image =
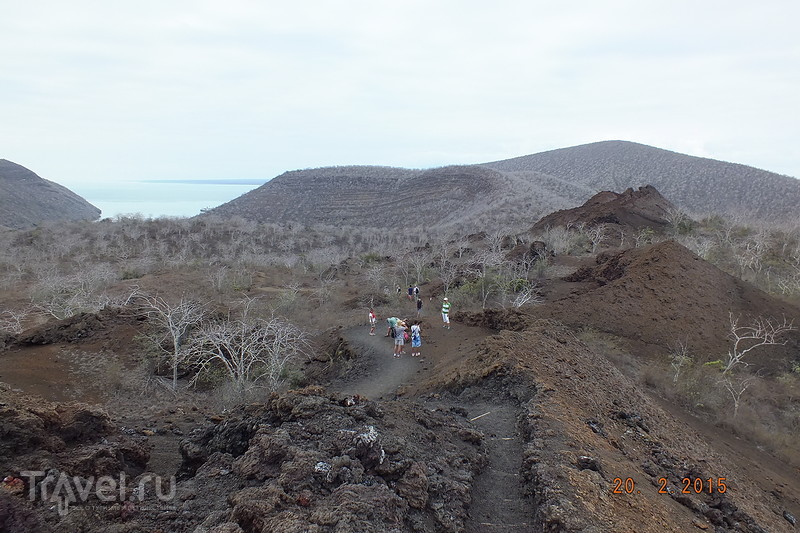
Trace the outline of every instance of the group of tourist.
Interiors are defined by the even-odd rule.
[[[411,341],[411,357],[417,357],[421,356],[421,346],[422,342],[421,335],[421,321],[416,321],[410,324],[407,320],[403,320],[397,317],[389,317],[387,320],[387,330],[386,337],[392,337],[394,341],[393,357],[397,358],[406,353],[403,348],[407,342]],[[443,323],[443,327],[449,330],[450,326],[449,314],[451,306],[449,300],[446,296],[443,300],[441,311]],[[368,317],[370,326],[369,335],[373,336],[376,334],[377,318],[374,308],[370,308]],[[421,300],[418,287],[409,286],[409,299],[416,298],[417,304],[417,316],[419,316],[421,309]]]
[[[407,291],[407,296],[410,301],[415,301],[417,310],[417,317],[420,317],[422,312],[423,302],[420,296],[420,290],[418,286],[409,284]],[[396,285],[396,291],[399,299],[402,293],[400,285]]]
[[[403,349],[406,343],[410,340],[412,348],[411,357],[417,357],[421,355],[421,323],[414,323],[409,326],[405,321],[393,316],[386,320],[389,327],[386,336],[394,338],[394,345],[393,356],[397,358],[406,353]]]

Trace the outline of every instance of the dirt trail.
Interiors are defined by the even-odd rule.
[[[466,533],[478,533],[495,531],[519,533],[535,531],[530,524],[531,518],[526,511],[526,502],[520,476],[520,464],[523,454],[521,437],[516,424],[517,409],[509,405],[480,403],[469,406],[469,415],[476,427],[484,433],[490,461],[475,481],[473,488],[473,501],[470,511],[470,519],[465,528]]]
[[[427,359],[423,357],[410,357],[410,342],[405,347],[406,353],[399,358],[392,357],[394,339],[385,337],[385,330],[369,337],[367,327],[357,327],[343,331],[342,335],[359,355],[358,364],[363,366],[356,377],[342,380],[331,384],[331,389],[344,394],[359,394],[371,399],[392,399],[397,395],[402,395],[406,386],[415,380],[415,376],[429,367]]]
[[[466,409],[475,427],[483,433],[489,461],[473,483],[470,516],[465,528],[466,533],[497,532],[523,533],[533,531],[520,476],[521,461],[523,454],[521,436],[517,427],[518,408],[500,400],[496,403],[482,400],[450,402],[440,399],[433,402],[437,407],[460,407]],[[485,331],[453,323],[453,330],[444,330],[438,324],[423,329],[423,357],[417,358],[407,354],[399,358],[392,357],[392,339],[383,336],[385,331],[369,337],[366,327],[352,328],[342,332],[342,336],[358,354],[360,368],[355,377],[331,383],[330,389],[346,394],[360,394],[372,399],[389,399],[412,392],[421,383],[450,365],[456,363],[472,348],[474,339],[485,337]]]

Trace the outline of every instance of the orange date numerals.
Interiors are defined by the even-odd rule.
[[[726,482],[727,478],[723,477],[701,479],[703,478],[691,478],[687,477],[681,479],[682,489],[679,491],[683,494],[697,494],[706,493],[710,494],[717,493],[725,493],[728,489]],[[670,494],[675,492],[675,489],[668,488],[668,480],[663,477],[658,480],[659,484],[659,488],[658,492],[662,494]]]
[[[634,493],[635,489],[635,483],[633,479],[629,477],[625,478],[614,478],[613,482],[614,484],[612,491],[613,494],[630,494]]]

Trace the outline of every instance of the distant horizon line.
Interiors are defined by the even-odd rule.
[[[178,183],[201,184],[220,184],[243,185],[261,185],[271,180],[268,179],[237,178],[214,178],[210,179],[148,179],[132,180],[139,183]]]

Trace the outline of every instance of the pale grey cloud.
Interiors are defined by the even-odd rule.
[[[6,3],[0,22],[0,156],[24,164],[46,177],[63,182],[80,179],[244,177],[269,178],[284,170],[332,164],[382,164],[415,167],[494,160],[598,140],[625,139],[800,176],[800,156],[794,154],[799,113],[795,100],[800,88],[800,42],[793,27],[800,7],[789,1],[575,1],[571,2],[505,1],[376,2],[168,1],[121,2],[32,0]]]

